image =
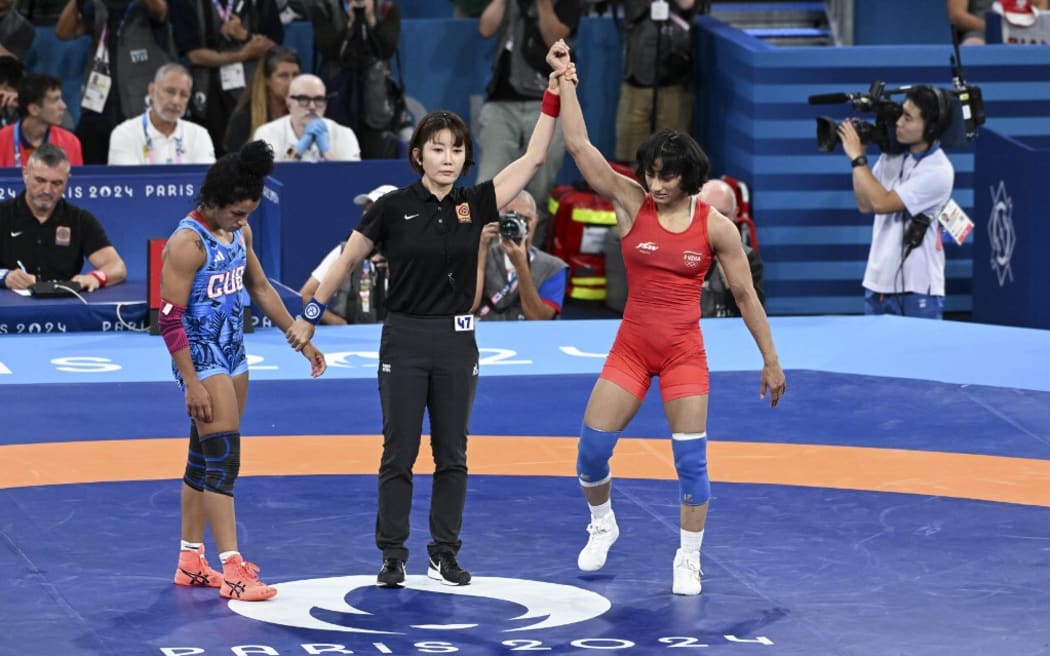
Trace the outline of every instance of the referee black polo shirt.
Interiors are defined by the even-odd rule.
[[[0,203],[0,268],[15,269],[22,263],[28,273],[35,275],[40,280],[68,280],[81,272],[86,257],[111,244],[98,220],[89,212],[68,203],[64,198],[59,200],[47,221],[40,223],[29,210],[24,191],[16,197]]]
[[[367,212],[356,229],[375,243],[376,249],[389,260],[389,277],[386,307],[389,311],[416,315],[433,316],[467,314],[470,310],[475,295],[479,240],[483,225],[499,219],[492,180],[471,187],[455,188],[440,201],[419,182],[384,195]]]

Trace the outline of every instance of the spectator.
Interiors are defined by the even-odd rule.
[[[478,122],[478,144],[480,152],[477,179],[481,181],[489,179],[524,152],[538,114],[550,71],[544,60],[548,47],[560,39],[568,39],[576,30],[582,10],[582,0],[491,0],[479,19],[479,32],[485,39],[497,34],[496,51],[487,88],[487,100],[481,110]],[[560,125],[558,126],[544,166],[532,179],[527,188],[534,197],[545,201],[564,159],[565,147]]]
[[[500,222],[487,224],[482,233],[479,250],[478,287],[480,297],[477,312],[479,318],[486,320],[546,320],[559,318],[563,305],[566,289],[568,265],[560,259],[544,252],[532,245],[532,240],[538,220],[537,202],[528,191],[523,191],[502,209]],[[511,238],[508,233],[519,233],[521,238]],[[521,230],[520,220],[524,222],[524,231]]]
[[[141,115],[127,120],[115,128],[111,136],[108,163],[112,165],[191,164],[209,164],[215,161],[214,147],[207,130],[196,124],[181,119],[191,98],[192,80],[187,70],[181,64],[171,63],[160,67],[149,87],[150,106],[148,110]]]
[[[275,0],[254,0],[250,2],[235,0],[172,0],[172,24],[178,53],[189,61],[194,82],[194,94],[191,106],[191,118],[208,129],[213,142],[221,148],[229,119],[254,72],[256,61],[269,49],[283,41],[284,29]]]
[[[166,0],[68,0],[55,27],[56,37],[69,41],[90,32],[93,39],[93,55],[87,63],[76,133],[84,149],[84,162],[88,164],[106,164],[109,138],[114,127],[127,118],[144,112],[148,86],[157,68],[175,59],[167,30],[168,6]]]
[[[61,94],[61,82],[52,76],[32,73],[24,75],[18,85],[18,121],[0,130],[0,166],[13,166],[21,168],[32,151],[44,144],[51,143],[63,149],[71,165],[78,166],[84,163],[79,139],[72,133],[60,126],[67,110]]]
[[[992,10],[995,0],[947,0],[947,10],[950,23],[959,35],[961,45],[983,45],[987,42],[985,38],[986,26],[985,15]],[[1019,5],[1021,10],[1028,10],[1034,7],[1043,10],[1048,10],[1048,0],[1022,0],[1010,4]]]
[[[18,119],[18,84],[23,75],[24,67],[21,61],[11,56],[0,56],[0,128],[14,124]]]
[[[288,115],[260,126],[254,133],[253,139],[260,139],[269,143],[280,160],[313,162],[326,160],[343,161],[361,160],[360,149],[356,136],[352,130],[324,117],[327,101],[325,86],[321,79],[314,75],[302,74],[293,79],[289,86],[289,92],[286,100],[289,111]]]
[[[43,144],[30,155],[23,173],[25,191],[0,204],[0,283],[8,289],[26,289],[36,282],[48,280],[73,281],[89,292],[124,282],[127,273],[124,262],[108,239],[99,221],[89,212],[73,205],[65,200],[64,195],[70,174],[70,164],[66,153],[55,144]],[[86,258],[92,269],[86,273],[81,273]]]
[[[391,99],[387,81],[390,71],[389,61],[395,54],[400,34],[401,14],[397,4],[388,0],[326,0],[311,5],[309,11],[315,34],[317,46],[324,59],[322,75],[333,98],[326,115],[339,123],[353,129],[359,140],[363,159],[396,158],[398,145],[395,139],[389,138],[395,121],[401,120]]]
[[[35,29],[32,23],[23,16],[14,6],[15,0],[0,0],[0,56],[12,56],[20,60],[24,60],[32,45],[35,35]]]
[[[724,270],[717,258],[709,269],[703,285],[701,299],[701,317],[738,317],[742,314],[731,291],[731,286],[726,279]],[[732,187],[722,180],[713,179],[705,183],[700,189],[699,196],[714,209],[731,220],[739,227],[737,199],[736,194]],[[764,264],[758,252],[745,243],[743,247],[750,267],[752,281],[759,303],[764,306],[763,276]]]
[[[669,0],[669,16],[662,20],[652,20],[650,0],[625,0],[624,71],[616,119],[616,142],[615,157],[618,161],[633,164],[640,144],[659,128],[677,129],[687,133],[691,132],[693,98],[691,83],[693,71],[691,26],[695,12],[695,0]]]
[[[954,168],[940,145],[940,138],[950,125],[952,116],[946,91],[925,85],[909,88],[896,125],[896,141],[906,149],[898,154],[881,154],[873,167],[869,168],[864,146],[852,121],[841,122],[837,132],[852,168],[852,184],[859,212],[875,214],[871,245],[863,280],[865,314],[889,314],[935,319],[942,319],[945,293],[945,255],[940,226],[935,217],[950,199],[954,181]]]
[[[357,323],[374,323],[381,320],[385,314],[384,306],[387,261],[382,255],[375,253],[350,272],[350,276],[344,279],[330,301],[321,319],[321,323],[327,325],[341,325]],[[346,244],[344,240],[331,250],[313,272],[300,291],[304,308],[314,295],[328,271],[338,260]],[[382,185],[365,194],[359,194],[353,201],[362,207],[365,214],[377,199],[398,188],[391,185]]]
[[[234,152],[247,142],[258,127],[288,114],[287,96],[291,80],[301,73],[301,62],[297,53],[292,49],[281,46],[275,46],[267,51],[257,64],[250,86],[242,94],[234,111],[229,120],[224,139],[223,146],[227,152]]]

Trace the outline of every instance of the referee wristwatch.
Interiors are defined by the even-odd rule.
[[[861,166],[867,166],[868,162],[866,155],[861,155],[851,160],[851,167],[855,168]]]

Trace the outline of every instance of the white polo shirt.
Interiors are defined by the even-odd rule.
[[[908,153],[893,155],[881,154],[871,172],[886,190],[897,192],[908,213],[875,214],[871,246],[862,286],[874,292],[887,294],[908,292],[939,296],[945,295],[945,256],[940,225],[935,217],[950,199],[954,181],[954,167],[938,144],[918,158]],[[910,216],[926,214],[932,221],[920,246],[912,251],[901,266],[903,235]]]
[[[126,120],[114,128],[110,137],[108,164],[113,165],[190,164],[210,164],[216,161],[213,142],[207,130],[198,124],[179,119],[171,136],[164,135],[148,119],[148,110],[143,114]]]
[[[362,159],[358,140],[353,130],[327,118],[323,118],[328,130],[330,150],[322,156],[315,143],[297,160],[311,162],[324,161],[354,161]],[[274,151],[276,161],[295,161],[295,147],[299,140],[292,127],[290,114],[259,126],[252,137],[253,140],[263,140],[270,144]]]

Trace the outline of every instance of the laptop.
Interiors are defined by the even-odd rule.
[[[72,281],[39,281],[30,286],[30,293],[32,297],[47,298],[73,296],[83,290],[79,282]]]

